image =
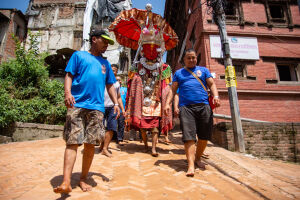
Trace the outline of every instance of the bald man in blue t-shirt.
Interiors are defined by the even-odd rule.
[[[197,62],[196,52],[192,49],[190,49],[185,52],[184,59],[185,68],[177,70],[174,75],[172,85],[172,89],[168,95],[166,105],[164,109],[165,113],[168,113],[171,108],[170,104],[179,87],[179,113],[183,137],[182,138],[185,148],[186,155],[188,162],[188,168],[186,176],[194,176],[195,164],[201,168],[205,167],[203,163],[201,163],[201,157],[206,147],[208,141],[211,137],[213,121],[213,114],[209,104],[207,91],[202,87],[209,88],[214,98],[213,101],[216,107],[220,107],[220,102],[217,89],[212,77],[208,69],[200,66],[196,66]],[[198,137],[197,147],[195,151],[195,143]],[[200,83],[199,78],[203,84]]]

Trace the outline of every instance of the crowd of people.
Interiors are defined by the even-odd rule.
[[[86,181],[89,170],[93,160],[96,145],[98,145],[102,154],[108,157],[113,157],[108,146],[114,137],[117,144],[123,145],[125,127],[135,133],[139,132],[145,147],[145,152],[149,152],[154,157],[160,156],[156,149],[159,134],[165,137],[165,142],[169,143],[168,134],[172,127],[172,116],[179,116],[183,142],[188,164],[186,176],[194,176],[195,166],[203,168],[202,156],[208,141],[211,137],[213,121],[213,113],[208,101],[207,89],[209,89],[216,107],[220,106],[220,101],[217,89],[211,74],[206,67],[197,66],[197,53],[192,49],[187,50],[183,57],[184,67],[176,71],[172,78],[169,65],[161,64],[161,70],[156,73],[140,67],[133,73],[129,74],[128,83],[122,83],[121,77],[117,75],[118,69],[117,65],[109,63],[102,55],[106,50],[109,44],[115,43],[104,30],[93,29],[90,34],[90,41],[91,47],[89,51],[78,51],[73,54],[66,68],[65,85],[65,104],[68,109],[63,137],[66,142],[63,171],[63,181],[60,186],[53,189],[55,193],[68,193],[72,191],[71,184],[71,176],[77,153],[78,146],[84,145],[82,164],[82,172],[80,178],[79,185],[83,192],[89,191],[93,188]],[[151,151],[148,150],[148,133],[152,133],[152,146]]]

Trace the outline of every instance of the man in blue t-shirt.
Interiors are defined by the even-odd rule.
[[[93,29],[90,34],[90,39],[91,47],[89,51],[77,51],[71,57],[65,70],[67,72],[65,78],[65,104],[68,109],[65,126],[64,133],[63,135],[66,142],[66,146],[64,159],[63,180],[62,184],[54,189],[54,192],[59,193],[68,193],[72,191],[71,184],[71,176],[73,167],[75,163],[78,146],[84,144],[83,160],[82,167],[82,173],[80,178],[79,185],[83,192],[90,191],[93,187],[86,182],[87,177],[94,155],[94,146],[97,140],[102,141],[105,133],[102,121],[104,111],[104,89],[106,88],[113,102],[117,105],[117,97],[113,85],[116,81],[109,62],[101,56],[106,50],[109,44],[114,44],[114,42],[105,31]],[[114,106],[114,111],[119,115],[120,111],[118,105]]]
[[[194,164],[201,168],[205,168],[204,164],[201,161],[201,157],[206,147],[208,141],[211,137],[213,122],[213,114],[209,105],[208,96],[206,89],[208,87],[212,94],[214,103],[216,107],[220,107],[220,102],[217,89],[212,77],[208,69],[204,67],[196,66],[197,62],[196,52],[192,49],[190,49],[185,52],[184,59],[185,68],[177,70],[174,75],[172,85],[172,89],[168,95],[166,105],[164,109],[165,113],[168,113],[170,109],[170,104],[179,87],[179,114],[181,127],[183,136],[182,139],[184,143],[186,155],[188,162],[188,168],[186,176],[194,176]],[[195,142],[197,141],[196,134],[198,138],[197,147],[195,150]],[[199,78],[203,84],[200,83]]]

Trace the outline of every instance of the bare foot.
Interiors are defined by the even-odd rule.
[[[168,144],[172,143],[171,142],[168,137],[165,137],[165,142]]]
[[[87,184],[85,179],[80,179],[79,185],[83,192],[87,192],[92,190],[92,186],[88,184]]]
[[[112,157],[112,155],[108,150],[104,149],[103,149],[101,154],[106,156],[110,158]]]
[[[194,171],[196,171],[192,168],[189,168],[186,174],[187,177],[194,177]]]
[[[152,151],[151,155],[154,157],[158,157],[159,154],[156,152],[157,151],[152,149]]]
[[[196,161],[195,159],[195,165],[202,170],[205,170],[206,169],[205,164],[206,163],[201,162],[201,160]]]
[[[54,192],[56,193],[67,194],[71,192],[72,190],[71,186],[69,185],[71,184],[67,184],[63,182],[61,185],[53,189]]]

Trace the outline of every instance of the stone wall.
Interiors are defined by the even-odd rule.
[[[0,143],[16,142],[32,140],[37,140],[51,138],[58,137],[62,136],[63,130],[63,126],[55,125],[38,124],[30,123],[24,123],[18,122],[16,123],[10,127],[4,130],[0,130]]]
[[[300,123],[259,123],[243,122],[242,124],[243,126],[244,138],[246,153],[251,154],[258,157],[265,158],[278,159],[286,161],[296,162],[300,162]],[[230,150],[234,150],[234,142],[233,131],[231,122],[222,122],[215,125],[212,138],[213,143]]]

